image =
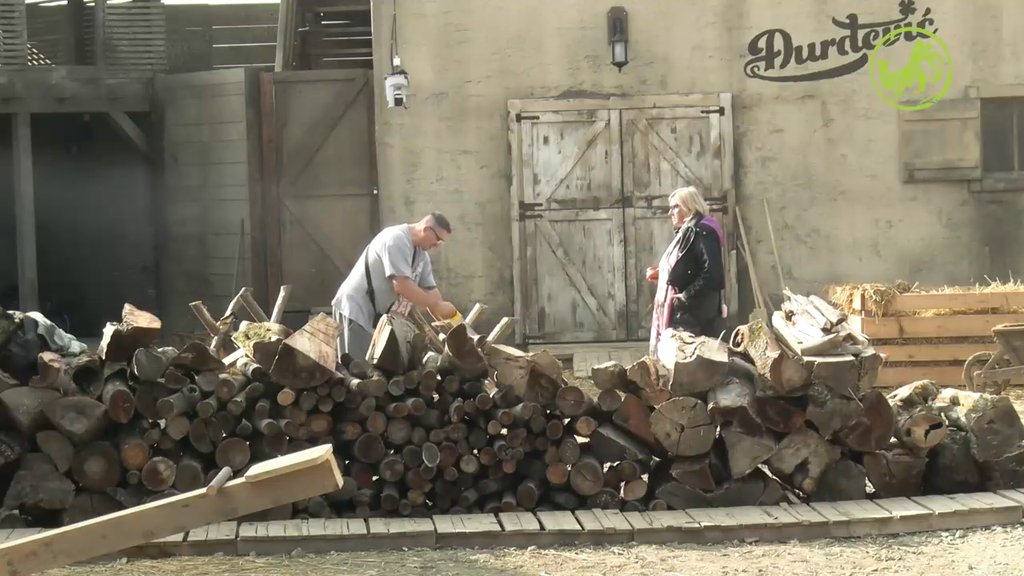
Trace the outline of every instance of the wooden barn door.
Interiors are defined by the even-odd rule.
[[[264,180],[266,195],[268,293],[273,297],[281,284],[293,285],[288,310],[301,316],[316,308],[327,307],[340,284],[351,269],[363,248],[379,229],[375,154],[374,150],[373,89],[371,74],[369,70],[318,70],[268,73],[261,76],[261,99],[263,107]]]
[[[719,114],[707,114],[702,107],[680,107],[672,108],[622,110],[624,196],[627,200],[624,214],[627,256],[627,274],[628,330],[630,338],[644,339],[650,334],[652,304],[654,293],[653,285],[644,278],[647,266],[656,266],[674,233],[668,219],[668,193],[677,188],[693,185],[703,192],[716,218],[722,222],[721,211],[726,201],[722,175],[722,144]]]
[[[676,188],[693,184],[701,189],[726,232],[726,255],[731,247],[733,189],[731,125],[731,101],[728,94],[710,94],[585,100],[523,100],[510,102],[510,139],[513,163],[513,246],[515,275],[515,313],[519,320],[516,339],[521,343],[608,341],[645,341],[649,335],[654,285],[645,280],[645,268],[656,265],[673,234],[667,213],[667,195]],[[727,288],[727,301],[735,301],[735,283]],[[727,282],[731,275],[730,259],[726,256]]]
[[[616,340],[625,337],[625,287],[620,281],[624,272],[621,169],[619,159],[621,146],[618,111],[590,110],[586,111],[544,112],[521,117],[522,198],[518,206],[521,229],[523,274],[521,278],[521,309],[516,314],[524,321],[526,341]]]

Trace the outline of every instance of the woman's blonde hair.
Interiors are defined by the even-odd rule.
[[[698,189],[692,185],[674,190],[669,196],[669,205],[677,203],[690,213],[700,213],[706,216],[709,212],[708,205]]]

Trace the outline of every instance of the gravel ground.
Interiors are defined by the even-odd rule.
[[[654,575],[677,576],[728,576],[744,574],[771,576],[860,576],[865,574],[921,576],[1021,576],[1024,572],[1024,523],[1013,526],[948,532],[931,532],[904,536],[838,540],[830,539],[804,542],[701,545],[631,545],[537,549],[447,550],[403,550],[304,556],[301,551],[291,556],[186,558],[122,561],[111,564],[78,565],[44,572],[50,576],[153,576],[171,574],[194,576],[277,576],[396,576],[436,575],[461,576]],[[1017,387],[1006,391],[1020,414],[1024,414],[1024,389]]]

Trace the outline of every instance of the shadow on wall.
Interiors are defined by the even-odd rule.
[[[102,114],[49,114],[32,116],[37,257],[40,311],[60,327],[77,336],[100,335],[105,322],[119,319],[123,304],[128,301],[141,308],[155,310],[156,294],[151,169],[142,155],[115,132]],[[19,310],[16,228],[14,211],[12,137],[9,115],[0,119],[0,173],[4,175],[4,185],[0,187],[0,307]]]

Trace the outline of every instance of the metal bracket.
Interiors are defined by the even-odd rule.
[[[725,116],[725,109],[722,105],[701,109],[701,114],[709,115],[712,114],[716,114],[721,116]]]
[[[521,122],[524,120],[539,120],[541,116],[537,115],[525,115],[518,111],[515,115],[516,122]]]

